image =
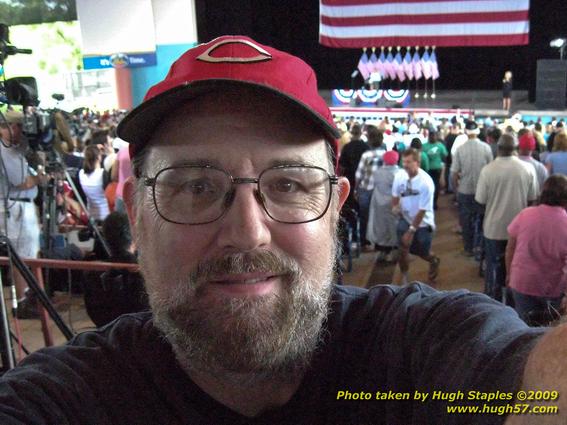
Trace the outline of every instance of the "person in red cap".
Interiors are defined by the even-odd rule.
[[[536,148],[536,140],[531,131],[527,130],[522,134],[519,134],[519,142],[518,151],[520,159],[532,165],[536,175],[538,183],[538,194],[542,190],[544,183],[548,176],[548,172],[545,166],[541,162],[536,160],[532,155]]]
[[[318,93],[314,71],[299,58],[241,36],[224,36],[190,49],[175,62],[164,80],[151,88],[142,104],[129,113],[118,128],[118,136],[130,143],[134,175],[125,183],[123,195],[139,251],[140,267],[150,300],[151,311],[123,316],[99,330],[82,333],[64,346],[47,348],[33,354],[0,378],[0,424],[346,424],[503,423],[502,410],[511,402],[484,398],[473,394],[516,393],[523,378],[534,387],[529,374],[541,364],[527,357],[543,330],[531,330],[510,310],[482,295],[462,290],[444,293],[417,282],[404,287],[380,286],[370,289],[334,285],[339,211],[349,192],[348,179],[335,176],[338,134],[327,106]],[[417,400],[416,390],[428,395],[472,391],[474,401]],[[450,415],[446,407],[462,404],[493,408],[493,415]],[[565,339],[563,328],[550,333],[551,343]],[[543,386],[562,392],[561,380]],[[542,366],[551,363],[541,355]]]
[[[397,252],[398,240],[396,228],[397,228],[398,216],[392,212],[392,188],[395,176],[400,169],[398,166],[399,156],[398,152],[394,151],[386,151],[382,157],[383,165],[377,168],[373,175],[373,190],[370,204],[367,235],[367,239],[373,244],[378,245],[378,251],[377,260],[384,260],[391,262],[397,260]]]

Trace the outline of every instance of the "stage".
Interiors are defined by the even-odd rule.
[[[415,92],[403,93],[399,90],[393,91],[378,91],[374,93],[370,91],[354,92],[346,90],[341,92],[340,96],[330,91],[322,91],[321,94],[330,106],[333,114],[347,119],[351,116],[360,119],[380,120],[386,117],[390,119],[400,119],[412,113],[419,117],[425,117],[430,115],[436,118],[450,118],[459,114],[468,118],[471,114],[480,119],[488,117],[502,121],[514,114],[518,114],[527,122],[540,120],[544,123],[560,119],[567,120],[567,108],[562,110],[540,110],[532,103],[528,103],[528,91],[514,91],[512,95],[511,114],[502,109],[502,91],[488,91],[484,90],[472,91],[440,90],[435,92],[435,99],[431,98],[430,90],[426,99],[422,90],[418,91],[419,97],[415,99]]]

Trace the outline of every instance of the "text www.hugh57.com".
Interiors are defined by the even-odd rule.
[[[498,415],[517,414],[534,414],[538,415],[553,414],[558,414],[558,406],[551,405],[547,406],[543,405],[517,404],[511,404],[495,406],[493,405],[484,404],[481,406],[477,405],[471,406],[447,405],[447,412],[450,414],[494,414]]]

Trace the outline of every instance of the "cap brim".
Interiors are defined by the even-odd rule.
[[[168,90],[144,102],[127,114],[117,127],[117,136],[133,145],[138,149],[146,144],[156,128],[164,118],[181,104],[205,93],[220,89],[239,86],[261,90],[271,93],[285,101],[312,122],[321,130],[327,139],[332,140],[339,138],[340,134],[338,130],[319,114],[300,101],[266,85],[238,80],[222,79],[210,79],[187,83]]]

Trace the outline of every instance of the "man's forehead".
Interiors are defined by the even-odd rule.
[[[327,154],[326,142],[322,140],[317,143],[313,143],[297,145],[260,145],[247,147],[237,143],[225,144],[211,142],[210,144],[202,143],[192,144],[190,140],[185,144],[172,144],[154,145],[150,147],[148,162],[155,173],[162,168],[190,165],[208,165],[224,169],[232,173],[239,173],[244,169],[257,172],[275,166],[301,164],[321,167],[327,169],[329,165],[329,160]]]

